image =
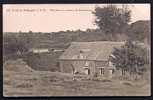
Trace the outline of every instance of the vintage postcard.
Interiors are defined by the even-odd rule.
[[[137,4],[131,3],[133,4],[3,4],[3,97],[9,97],[54,96],[151,96],[151,49],[151,43],[150,8],[150,4],[145,3]]]

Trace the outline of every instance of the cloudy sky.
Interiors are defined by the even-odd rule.
[[[30,30],[34,32],[54,32],[68,30],[76,30],[78,29],[85,30],[88,28],[96,28],[96,25],[94,25],[95,16],[92,13],[92,12],[96,6],[100,6],[101,7],[106,6],[106,4],[38,4],[27,4],[29,5],[23,4],[15,4],[17,5],[5,4],[7,5],[3,5],[3,31],[6,32],[19,32],[17,31],[27,32]],[[131,11],[132,11],[131,16],[131,22],[134,22],[138,20],[150,20],[150,4],[129,4],[128,6]],[[118,7],[121,7],[121,4],[117,4]]]

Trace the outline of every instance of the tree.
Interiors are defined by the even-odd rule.
[[[22,54],[23,53],[27,52],[28,50],[27,44],[25,40],[25,37],[22,37],[21,39],[20,35],[15,35],[10,38],[7,36],[6,36],[4,45],[3,49],[6,51],[6,55],[7,53],[10,54],[15,54],[19,52]]]
[[[121,8],[118,8],[114,5],[109,5],[107,6],[102,8],[98,7],[95,8],[95,12],[92,13],[96,16],[96,18],[95,22],[98,26],[98,27],[106,33],[118,33],[127,32],[125,31],[127,27],[129,22],[130,22],[131,15],[130,11],[131,12],[130,10]]]
[[[143,74],[143,72],[147,69],[143,66],[147,63],[148,58],[147,60],[147,53],[146,48],[143,48],[136,43],[131,41],[127,41],[121,48],[115,48],[115,49],[112,54],[114,56],[110,58],[112,59],[111,60],[116,67],[117,69],[126,70],[131,73],[139,74]]]
[[[148,20],[139,20],[141,21],[137,21],[131,24],[130,26],[130,30],[128,34],[131,39],[136,40],[143,42],[144,42],[145,38],[149,44],[150,42],[150,34],[151,36],[150,32],[151,34],[150,30],[151,32],[150,21]]]

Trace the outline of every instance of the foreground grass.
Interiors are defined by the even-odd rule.
[[[24,72],[5,71],[4,70],[3,91],[4,96],[146,96],[150,95],[150,84],[146,81],[128,82],[115,80],[107,81],[95,81],[89,80],[73,81],[72,79],[72,75],[56,72],[38,71]]]

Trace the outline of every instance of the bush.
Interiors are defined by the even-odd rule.
[[[135,74],[141,73],[142,75],[144,71],[145,72],[146,71],[146,67],[143,65],[147,64],[148,60],[147,62],[147,52],[146,48],[143,48],[137,44],[133,44],[135,43],[132,41],[127,41],[125,45],[124,45],[120,48],[115,48],[114,52],[112,54],[115,56],[110,57],[110,59],[116,67],[116,68],[124,70],[128,70],[128,72],[133,73],[137,73]]]
[[[26,61],[28,65],[32,68],[36,70],[45,71],[52,71],[53,72],[61,70],[59,69],[59,65],[57,61],[57,54],[53,55],[45,54],[41,54],[37,53],[37,54],[31,52],[31,53],[26,54],[24,57],[24,61]]]

